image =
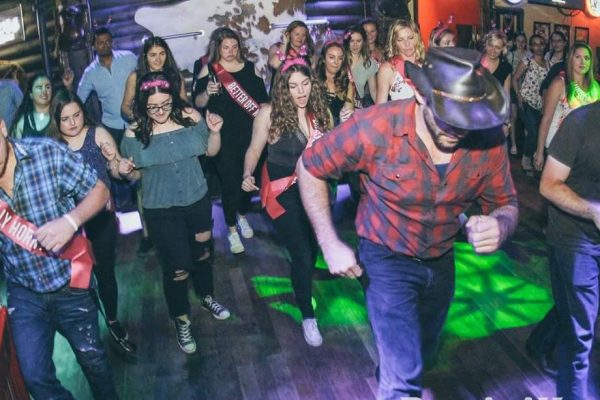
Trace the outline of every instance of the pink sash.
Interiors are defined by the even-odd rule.
[[[63,249],[60,255],[54,256],[40,246],[35,238],[34,233],[37,229],[35,225],[14,213],[7,203],[0,201],[0,232],[22,248],[38,256],[43,256],[57,258],[71,261],[71,277],[69,285],[73,288],[87,289],[89,286],[94,261],[89,241],[81,235],[75,234],[71,240]]]
[[[254,119],[260,110],[260,106],[245,90],[235,79],[235,78],[218,63],[214,63],[212,66],[219,81],[233,100],[245,111]]]

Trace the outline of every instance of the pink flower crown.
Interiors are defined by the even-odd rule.
[[[437,31],[433,37],[433,41],[435,41],[439,39],[446,29],[449,29],[451,24],[453,24],[454,20],[454,15],[451,14],[446,22],[439,20],[435,28]]]
[[[157,88],[165,89],[169,89],[171,84],[167,81],[162,79],[156,79],[158,80],[148,81],[141,84],[140,89],[142,91],[146,91],[152,88],[159,87]]]
[[[289,68],[295,65],[300,65],[308,67],[308,65],[305,59],[300,57],[297,58],[289,59],[282,65],[281,70],[282,73],[286,72]]]

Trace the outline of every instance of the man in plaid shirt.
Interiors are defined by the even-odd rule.
[[[14,217],[4,210],[0,214],[0,225],[19,232],[24,224],[14,224],[20,216],[37,227],[31,240],[51,253],[43,255],[35,254],[14,242],[10,229],[0,232],[0,261],[7,279],[7,294],[10,324],[20,366],[28,390],[35,399],[73,399],[72,395],[57,381],[52,358],[55,331],[59,331],[69,342],[87,378],[96,399],[117,399],[116,392],[98,326],[98,310],[92,290],[70,287],[72,265],[71,261],[51,256],[60,254],[81,226],[107,204],[109,192],[90,166],[84,163],[81,157],[52,139],[25,139],[18,141],[8,140],[5,122],[0,119],[0,201],[14,212]]]
[[[331,272],[345,277],[359,277],[365,271],[369,281],[366,291],[367,307],[379,354],[379,399],[393,399],[420,395],[423,363],[435,355],[438,339],[454,293],[454,268],[453,243],[464,222],[469,241],[477,253],[494,252],[515,228],[518,218],[518,207],[501,126],[508,118],[508,103],[499,84],[479,63],[480,53],[472,50],[455,48],[436,48],[429,51],[422,68],[406,62],[406,71],[417,90],[416,99],[389,102],[355,113],[351,119],[317,141],[312,148],[305,150],[297,168],[302,199]],[[339,240],[332,223],[328,204],[326,179],[338,179],[347,171],[361,171],[362,198],[359,205],[356,224],[360,241],[358,250],[361,266],[357,261],[353,250]],[[467,218],[464,214],[474,202],[480,206],[481,214]]]

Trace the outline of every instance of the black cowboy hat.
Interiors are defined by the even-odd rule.
[[[421,95],[425,97],[429,106],[437,118],[453,127],[468,130],[482,130],[496,127],[508,120],[509,104],[502,87],[495,77],[480,64],[481,54],[474,50],[454,47],[436,48],[428,49],[422,68],[410,62],[406,62],[405,67],[406,74]]]

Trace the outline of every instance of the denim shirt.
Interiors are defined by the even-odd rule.
[[[102,106],[102,123],[109,128],[117,129],[121,129],[125,128],[127,124],[121,115],[121,106],[124,95],[127,80],[131,72],[135,70],[137,63],[137,59],[135,55],[128,51],[120,51],[114,50],[112,64],[110,70],[102,64],[97,56],[93,62],[85,69],[77,90],[77,94],[84,103],[91,93],[95,91]]]

